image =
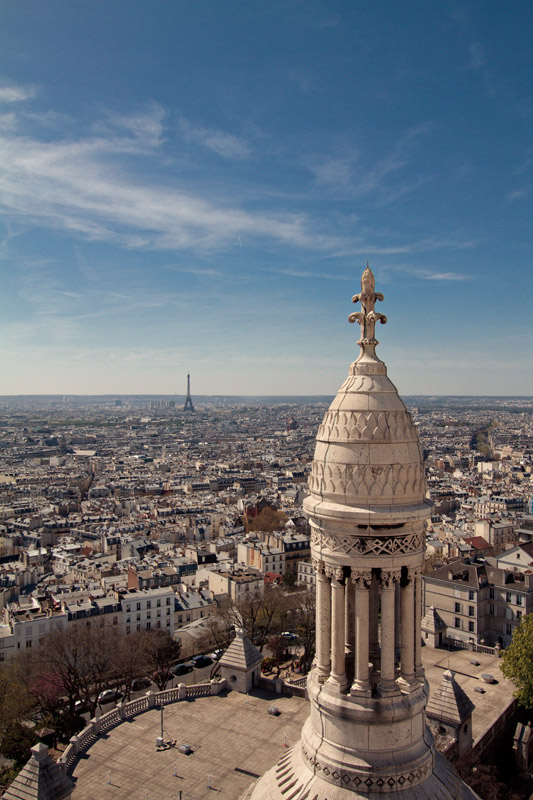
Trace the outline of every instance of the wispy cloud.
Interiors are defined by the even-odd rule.
[[[11,86],[5,85],[0,87],[0,102],[7,103],[14,103],[21,102],[34,97],[35,95],[35,89],[32,87],[26,87],[13,85]]]
[[[403,183],[398,181],[398,174],[409,165],[412,158],[412,152],[418,138],[430,132],[434,127],[431,122],[407,130],[393,147],[380,157],[371,162],[356,148],[334,155],[316,155],[306,160],[306,165],[318,184],[334,191],[340,191],[353,198],[372,197],[375,204],[380,206],[396,201],[401,197],[419,188],[428,178],[412,180]]]
[[[251,154],[251,148],[247,142],[233,134],[218,129],[206,128],[193,124],[183,116],[180,116],[179,121],[180,130],[185,141],[192,142],[207,148],[212,151],[225,158],[232,159],[247,159]]]
[[[483,51],[482,45],[478,42],[474,42],[468,47],[468,51],[470,59],[469,63],[467,65],[467,69],[476,71],[480,69],[485,66],[486,62]]]
[[[99,134],[88,138],[42,141],[30,136],[13,137],[7,132],[0,139],[0,188],[3,209],[16,219],[73,232],[90,239],[107,241],[132,248],[214,248],[237,242],[239,236],[268,238],[299,247],[328,247],[328,239],[319,235],[304,214],[284,212],[274,213],[245,211],[224,201],[216,202],[185,190],[146,182],[139,177],[135,178],[130,158],[126,174],[121,168],[121,156],[164,157],[157,151],[162,135],[163,112],[155,106],[148,115],[108,118],[102,124]]]
[[[406,265],[399,265],[385,268],[388,270],[399,274],[403,274],[426,281],[455,282],[462,282],[471,280],[472,276],[466,273],[449,271],[441,272],[428,269],[413,267]]]
[[[516,190],[510,193],[505,199],[505,203],[511,203],[526,196],[530,191],[527,189],[522,189],[520,190]]]

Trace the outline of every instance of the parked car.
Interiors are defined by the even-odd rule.
[[[118,700],[122,697],[122,693],[115,689],[104,689],[98,696],[98,701],[100,704],[104,704]]]
[[[217,661],[221,658],[224,653],[224,649],[216,649],[216,650],[212,652],[209,656],[213,661]]]
[[[188,662],[177,664],[174,668],[173,666],[172,672],[175,676],[179,676],[187,674],[192,671],[193,666]]]
[[[298,636],[294,633],[289,631],[285,631],[280,634],[281,637],[286,638],[290,640],[294,640],[298,638]]]
[[[192,658],[191,662],[194,668],[201,668],[206,667],[212,664],[212,659],[205,655],[199,655]]]
[[[133,680],[131,686],[132,691],[137,691],[148,688],[151,684],[151,680],[146,677],[142,678],[138,678]]]

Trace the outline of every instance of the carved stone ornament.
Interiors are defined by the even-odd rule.
[[[337,581],[342,581],[344,578],[344,572],[343,568],[335,565],[329,565],[325,564],[325,573],[328,577]]]
[[[394,588],[396,584],[399,584],[401,577],[401,570],[381,570],[381,586],[386,589],[390,589]]]
[[[396,792],[406,788],[413,787],[425,780],[431,774],[433,767],[433,759],[429,758],[423,763],[411,770],[394,772],[389,774],[368,774],[368,772],[346,769],[345,765],[335,768],[318,758],[316,754],[310,754],[303,745],[301,752],[315,774],[321,774],[325,780],[333,784],[361,793],[385,793]]]
[[[359,342],[363,351],[367,345],[375,347],[378,343],[375,337],[375,325],[377,321],[383,324],[387,322],[386,316],[380,313],[375,311],[375,304],[376,300],[382,301],[384,297],[383,293],[375,292],[375,278],[367,262],[367,266],[362,275],[361,280],[361,292],[353,296],[352,301],[354,303],[361,302],[362,311],[352,313],[348,318],[351,323],[358,322],[361,327],[361,338]]]
[[[354,584],[356,589],[369,589],[372,579],[372,573],[370,570],[362,571],[356,571],[352,570],[351,579],[352,583]]]
[[[417,441],[417,436],[410,416],[407,411],[343,411],[338,409],[327,411],[318,431],[317,440],[331,442],[354,442],[365,441],[372,442]]]
[[[331,464],[313,460],[308,483],[311,493],[357,498],[369,498],[389,502],[395,500],[401,501],[406,497],[422,498],[425,493],[425,478],[421,463],[381,465],[353,464]]]
[[[318,576],[323,575],[325,575],[325,566],[324,562],[320,559],[313,558],[312,560],[312,564],[314,571]]]
[[[425,545],[425,535],[424,530],[400,536],[366,537],[342,536],[330,533],[324,533],[312,528],[311,535],[311,544],[321,550],[325,549],[333,553],[339,553],[345,555],[356,555],[360,556],[409,554],[417,552],[423,549]]]

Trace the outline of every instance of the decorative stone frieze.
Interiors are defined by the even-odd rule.
[[[320,550],[324,550],[345,555],[357,555],[361,556],[409,554],[421,551],[425,546],[425,533],[421,531],[401,536],[370,537],[360,536],[344,536],[321,532],[320,530],[311,529],[311,544]]]
[[[310,491],[322,495],[339,496],[349,501],[353,498],[374,500],[378,504],[388,505],[395,501],[404,502],[411,499],[423,497],[425,490],[425,479],[421,463],[383,465],[379,464],[334,464],[314,460],[308,482]]]
[[[402,771],[402,770],[379,773],[378,775],[370,774],[368,770],[362,770],[348,769],[344,766],[335,768],[323,760],[314,752],[310,752],[303,746],[302,751],[304,758],[312,769],[330,783],[362,793],[373,792],[388,793],[410,787],[414,787],[426,780],[433,770],[434,758],[427,758],[425,763],[419,765],[414,769]]]

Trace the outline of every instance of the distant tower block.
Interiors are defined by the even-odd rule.
[[[187,395],[183,411],[189,411],[194,412],[194,408],[191,397],[190,390],[190,373],[187,376]]]

